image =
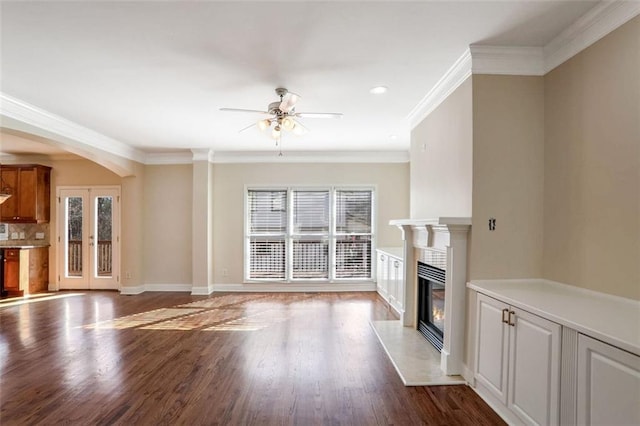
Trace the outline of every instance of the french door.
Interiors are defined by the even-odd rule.
[[[57,253],[58,265],[58,288],[63,289],[119,289],[119,279],[120,191],[120,187],[59,187],[57,191],[58,243]]]

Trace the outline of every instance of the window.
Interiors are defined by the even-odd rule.
[[[372,278],[372,255],[374,240],[373,225],[373,213],[374,191],[370,188],[320,188],[316,189],[300,188],[255,189],[249,188],[246,194],[248,216],[246,230],[246,280],[284,281],[315,280],[325,281]]]

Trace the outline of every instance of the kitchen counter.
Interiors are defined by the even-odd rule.
[[[28,249],[44,247],[48,247],[51,245],[48,243],[33,243],[17,244],[13,242],[6,244],[6,242],[0,242],[0,249]]]

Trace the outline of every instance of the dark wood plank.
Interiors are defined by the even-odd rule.
[[[384,303],[373,293],[269,294],[217,294],[205,298],[181,293],[147,293],[136,296],[122,296],[114,292],[59,293],[58,298],[11,306],[0,302],[0,421],[1,425],[44,424],[216,424],[297,425],[320,424],[342,425],[407,424],[444,425],[461,424],[503,424],[500,418],[467,386],[404,387],[369,325],[371,319],[393,319]]]

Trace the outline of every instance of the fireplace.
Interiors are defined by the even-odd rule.
[[[391,225],[398,226],[402,232],[404,258],[404,275],[406,279],[404,311],[401,317],[402,324],[419,330],[431,336],[440,350],[440,368],[448,375],[457,375],[464,374],[466,378],[473,378],[473,373],[465,367],[464,361],[467,263],[467,240],[471,226],[471,218],[457,217],[440,217],[433,219],[403,219],[390,221]],[[426,308],[419,307],[420,299],[424,300]],[[440,310],[444,310],[444,315],[440,314]],[[425,345],[431,344],[425,340]]]
[[[418,261],[417,273],[418,291],[418,329],[433,345],[438,351],[442,351],[443,345],[445,314],[445,270]]]

